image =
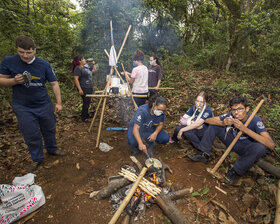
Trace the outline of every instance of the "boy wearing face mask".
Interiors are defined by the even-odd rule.
[[[162,77],[161,68],[160,62],[156,56],[151,56],[149,60],[150,64],[149,68],[148,69],[149,72],[148,77],[148,84],[149,88],[154,88],[149,90],[150,97],[156,93],[157,93],[158,89],[159,89]]]
[[[196,98],[195,103],[195,105],[191,107],[181,119],[180,122],[181,122],[181,126],[176,126],[172,137],[169,142],[169,143],[173,143],[175,141],[177,142],[182,139],[182,136],[188,140],[195,148],[197,148],[208,126],[208,125],[204,123],[205,119],[213,117],[213,113],[211,109],[211,108],[206,105],[206,96],[205,92],[200,92]]]
[[[226,175],[224,179],[224,183],[233,185],[237,178],[242,175],[253,166],[258,159],[265,155],[266,151],[266,147],[273,149],[275,145],[264,125],[260,117],[259,118],[256,114],[250,123],[247,128],[244,125],[250,115],[249,113],[249,106],[246,98],[240,96],[236,96],[229,102],[230,112],[217,117],[210,118],[205,121],[206,123],[210,124],[205,134],[197,148],[201,152],[197,154],[189,155],[188,156],[192,161],[208,163],[213,143],[216,137],[217,137],[228,147],[236,136],[239,131],[242,131],[243,133],[234,146],[232,151],[240,155],[240,157]]]
[[[167,103],[165,98],[158,96],[154,95],[154,97],[151,97],[148,104],[145,104],[139,107],[137,111],[135,112],[134,116],[130,122],[128,129],[128,143],[132,149],[132,154],[138,154],[142,151],[152,157],[152,151],[154,147],[154,142],[161,144],[168,143],[169,137],[167,133],[163,129],[163,124],[165,120],[165,112]]]

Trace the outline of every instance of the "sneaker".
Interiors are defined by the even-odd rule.
[[[175,142],[170,136],[168,144],[171,144]]]
[[[238,176],[238,175],[234,169],[232,167],[227,173],[223,181],[225,184],[232,185],[234,184]]]
[[[29,166],[28,169],[31,173],[32,172],[36,171],[42,162],[36,162],[32,161],[32,165]]]
[[[61,151],[57,151],[53,153],[48,153],[49,155],[56,156],[64,156],[65,154],[65,153]]]
[[[209,159],[209,155],[205,154],[207,153],[202,152],[197,154],[192,154],[188,155],[188,159],[189,157],[192,161],[199,162],[208,163]]]
[[[90,122],[91,121],[87,118],[81,120],[86,123]]]

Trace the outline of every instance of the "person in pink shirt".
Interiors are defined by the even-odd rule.
[[[133,94],[139,95],[143,95],[143,97],[134,97],[134,99],[138,107],[144,104],[145,104],[147,97],[146,97],[148,93],[148,69],[143,63],[144,59],[144,55],[143,51],[139,50],[138,50],[134,52],[133,59],[133,64],[137,67],[134,67],[131,73],[126,72],[125,75],[126,79],[128,83],[133,84],[132,91]]]

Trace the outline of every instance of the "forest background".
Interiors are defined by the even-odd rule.
[[[198,90],[202,89],[207,90],[211,97],[211,102],[218,102],[223,105],[227,105],[228,101],[233,95],[238,93],[248,98],[252,108],[263,98],[267,101],[262,107],[261,113],[267,126],[272,130],[272,134],[277,145],[275,150],[279,152],[279,145],[280,135],[279,131],[280,109],[279,94],[280,60],[280,2],[276,0],[171,0],[79,0],[81,10],[76,10],[75,5],[68,0],[0,0],[0,61],[6,56],[16,54],[15,40],[18,35],[23,34],[29,35],[34,38],[37,46],[37,56],[49,61],[59,79],[62,92],[63,101],[67,104],[67,99],[74,101],[81,101],[77,93],[74,98],[69,98],[69,94],[75,93],[71,71],[71,63],[75,55],[81,55],[94,58],[98,65],[98,70],[94,77],[95,89],[103,89],[105,84],[105,77],[109,70],[107,57],[103,49],[109,50],[111,46],[109,21],[113,20],[115,47],[118,52],[128,26],[133,26],[119,61],[123,63],[129,72],[132,68],[132,54],[137,49],[144,50],[146,57],[144,62],[148,65],[148,56],[154,54],[158,56],[162,64],[164,86],[176,87],[177,83],[181,83],[182,89],[177,92],[179,96],[183,92],[187,92],[189,88]],[[11,89],[0,88],[0,112],[11,108]],[[202,86],[197,80],[210,77],[213,81],[213,85]],[[184,113],[187,106],[182,98],[182,105],[178,107],[174,114]],[[175,93],[165,92],[172,98]],[[217,113],[225,110],[220,109],[216,108]],[[66,107],[64,113],[68,112]]]

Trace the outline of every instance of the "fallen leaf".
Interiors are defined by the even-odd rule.
[[[79,196],[85,194],[86,192],[82,190],[78,189],[74,194],[77,196]]]
[[[53,162],[52,165],[57,165],[59,162],[59,160],[57,160]]]
[[[198,213],[201,215],[205,216],[209,216],[208,215],[209,206],[208,205],[204,205],[205,203],[205,202],[201,200],[197,200],[196,203],[198,209]]]
[[[251,195],[246,193],[246,195],[245,193],[242,199],[242,200],[247,208],[249,208],[251,205],[255,197]]]
[[[266,203],[262,200],[260,200],[256,208],[256,213],[261,216],[266,215],[268,215],[270,212],[268,207]]]
[[[51,194],[47,196],[46,199],[51,199],[52,195]]]
[[[76,167],[79,171],[80,167],[79,163],[76,163]]]
[[[54,217],[51,215],[49,215],[48,218],[51,219]]]
[[[89,161],[92,166],[96,165],[95,164],[94,160],[91,160]]]

